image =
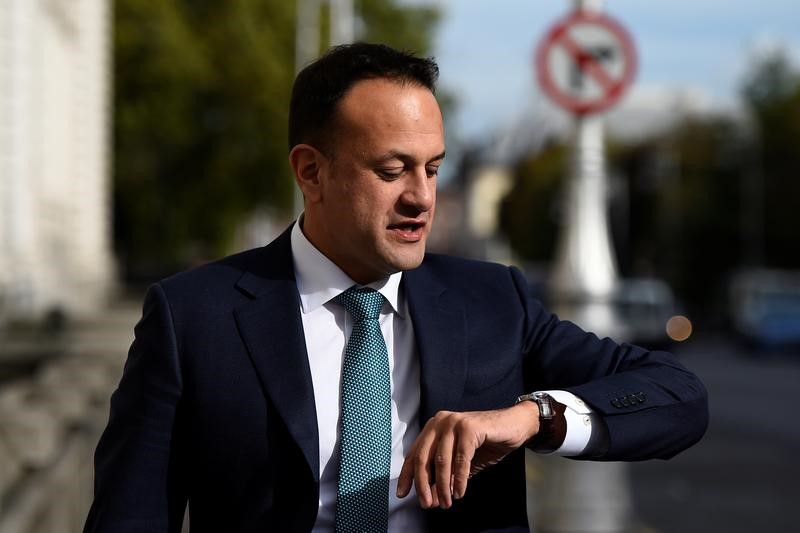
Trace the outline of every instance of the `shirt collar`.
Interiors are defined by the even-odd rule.
[[[308,313],[320,307],[354,285],[358,285],[335,264],[315,247],[304,234],[301,228],[303,215],[301,214],[291,231],[291,247],[296,281],[300,297],[302,313]],[[400,296],[400,282],[402,278],[402,272],[398,272],[369,284],[365,286],[371,288],[381,293],[392,308],[400,317],[404,318],[403,309],[399,302]]]

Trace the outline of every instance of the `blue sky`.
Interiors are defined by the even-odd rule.
[[[756,51],[779,44],[787,48],[794,60],[800,62],[800,0],[605,0],[605,11],[626,26],[636,42],[639,59],[639,68],[634,92],[663,88],[689,88],[705,96],[710,105],[724,107],[735,105],[738,90],[749,60]],[[441,86],[455,94],[460,102],[455,123],[462,137],[473,137],[500,129],[542,102],[532,69],[532,56],[536,45],[549,26],[565,14],[574,3],[566,0],[441,0],[430,2],[417,0],[413,3],[437,3],[445,13],[437,37],[435,54],[441,67]]]

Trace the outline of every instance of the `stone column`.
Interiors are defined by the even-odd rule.
[[[0,313],[21,318],[38,318],[53,307],[75,314],[88,314],[103,304],[113,276],[110,233],[109,112],[110,9],[108,0],[5,0],[0,6],[0,203]]]

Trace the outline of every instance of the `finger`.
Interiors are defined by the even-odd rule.
[[[431,493],[431,485],[433,481],[430,471],[432,467],[431,451],[436,444],[436,432],[427,425],[418,438],[412,450],[414,450],[409,458],[412,462],[414,483],[416,490],[419,503],[422,508],[430,508],[433,504],[433,499]]]
[[[457,444],[453,458],[452,472],[453,478],[453,495],[455,499],[460,499],[464,496],[468,482],[471,468],[471,463],[475,453],[475,449],[468,439],[460,438]]]
[[[398,498],[405,498],[409,493],[413,483],[414,463],[413,459],[414,455],[414,449],[412,446],[412,453],[405,458],[398,478],[397,491],[396,493]]]
[[[427,509],[434,505],[434,493],[435,487],[432,487],[433,477],[430,470],[432,468],[429,448],[418,450],[414,458],[414,486],[415,486],[419,503],[422,508]]]
[[[440,506],[440,500],[435,485],[434,485],[432,486],[431,487],[431,508],[435,508]]]
[[[447,431],[440,436],[434,458],[436,486],[436,491],[440,504],[439,506],[446,509],[452,505],[451,481],[451,466],[455,436],[452,431]]]

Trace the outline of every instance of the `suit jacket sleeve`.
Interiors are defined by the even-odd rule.
[[[568,390],[585,401],[601,416],[608,430],[608,447],[601,455],[587,458],[607,460],[640,460],[654,458],[669,458],[697,442],[705,432],[708,422],[707,393],[700,380],[669,353],[661,351],[649,351],[631,344],[618,344],[609,338],[601,339],[570,322],[561,320],[547,311],[532,297],[526,280],[518,270],[511,268],[511,276],[520,296],[525,315],[524,350],[526,357],[526,386],[531,390],[557,388]]]
[[[176,532],[180,530],[186,503],[186,492],[180,481],[178,458],[174,456],[173,434],[182,387],[177,345],[168,302],[161,286],[157,284],[150,288],[145,298],[143,316],[135,329],[135,339],[131,347],[119,387],[112,396],[109,423],[100,440],[95,455],[95,494],[84,532]]]

